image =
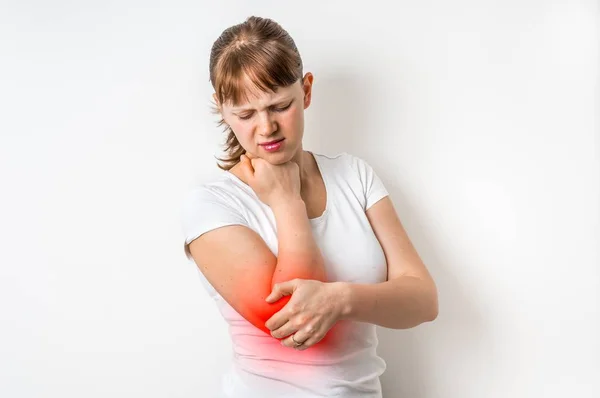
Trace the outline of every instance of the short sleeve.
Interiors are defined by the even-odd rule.
[[[364,195],[364,207],[365,211],[389,194],[382,181],[372,167],[364,160],[358,157],[350,155],[353,167],[357,173],[362,187],[362,195]]]
[[[231,225],[240,225],[247,226],[248,224],[246,220],[241,213],[225,195],[220,193],[216,189],[211,189],[205,186],[201,186],[192,190],[184,200],[181,211],[181,222],[184,238],[184,250],[188,259],[192,259],[188,244],[205,233],[218,228]]]

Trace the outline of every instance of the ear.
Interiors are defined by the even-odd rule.
[[[304,102],[304,109],[308,108],[310,106],[312,95],[312,86],[314,78],[314,77],[311,72],[307,72],[304,77],[303,80]]]

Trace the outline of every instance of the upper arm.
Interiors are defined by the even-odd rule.
[[[212,186],[200,186],[190,192],[184,201],[181,212],[182,227],[185,239],[184,248],[187,256],[195,262],[199,269],[218,294],[234,308],[243,317],[257,327],[267,332],[264,324],[286,300],[282,300],[272,305],[264,300],[270,293],[274,270],[276,266],[277,259],[260,236],[251,228],[238,204],[224,188]]]
[[[265,298],[271,293],[271,284],[277,259],[260,236],[250,228],[240,225],[230,225],[206,232],[189,244],[189,250],[192,258],[202,273],[219,294],[242,316],[255,326],[268,333],[264,323],[289,300],[281,300],[274,304],[266,303]]]
[[[409,238],[396,212],[390,197],[386,196],[370,207],[366,212],[368,218],[373,230],[383,249],[388,265],[388,280],[406,275],[424,279],[432,280],[428,271]]]
[[[367,217],[376,236],[383,249],[388,267],[388,280],[407,275],[432,280],[428,271],[409,238],[395,210],[387,190],[382,181],[367,161],[355,156],[351,156],[352,164],[358,175],[362,189],[361,195],[363,204]]]

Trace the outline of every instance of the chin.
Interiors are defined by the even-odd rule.
[[[290,156],[284,153],[267,153],[263,158],[262,156],[263,159],[270,163],[274,165],[278,165],[283,164],[289,161],[294,157]]]
[[[272,164],[276,165],[283,164],[292,160],[296,155],[297,151],[291,151],[283,149],[283,150],[275,152],[267,152],[263,150],[260,151],[261,156],[258,156],[261,158]]]

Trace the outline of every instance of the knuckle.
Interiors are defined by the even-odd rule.
[[[292,325],[296,328],[300,328],[305,323],[304,318],[300,317],[293,320]]]

